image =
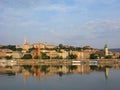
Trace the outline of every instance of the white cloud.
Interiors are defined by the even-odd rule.
[[[91,31],[90,30],[94,31],[95,29],[95,31],[98,30],[102,30],[100,31],[105,30],[105,31],[108,30],[119,30],[120,28],[120,20],[117,20],[107,19],[105,20],[97,20],[89,21],[86,23],[80,26],[80,29],[87,30]]]

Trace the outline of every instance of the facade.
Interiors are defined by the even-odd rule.
[[[18,58],[16,59],[22,58],[23,54],[20,52],[13,52],[12,55],[13,58]]]
[[[11,54],[13,51],[9,49],[0,49],[0,57],[4,57],[8,55],[8,57],[10,53]],[[12,55],[10,55],[10,56],[11,56]]]
[[[62,52],[57,54],[59,55],[57,56],[63,57],[61,58],[66,59],[68,56],[69,55],[67,51],[62,50]]]
[[[54,45],[46,45],[46,48],[50,49],[55,48],[57,47]]]
[[[49,52],[48,50],[46,54],[51,57],[50,58],[50,59],[54,58],[58,56],[58,53],[54,50],[49,50]]]
[[[21,58],[22,57],[22,53],[20,52],[13,51],[9,49],[0,49],[0,57],[11,56],[13,57],[11,58]]]
[[[43,48],[44,49],[46,45],[41,43],[35,43],[31,45],[35,48],[41,47],[40,48],[40,49]]]

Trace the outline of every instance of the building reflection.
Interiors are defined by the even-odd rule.
[[[108,78],[109,72],[109,68],[107,66],[105,69],[105,76],[107,80]]]
[[[18,75],[22,75],[23,77],[24,83],[26,83],[26,82],[30,77],[37,78],[39,81],[42,78],[52,76],[57,75],[61,77],[64,75],[73,74],[77,74],[75,73],[82,75],[80,74],[85,74],[89,75],[91,73],[97,71],[106,73],[105,74],[105,78],[108,79],[109,75],[109,70],[112,68],[119,70],[120,70],[120,65],[116,64],[112,66],[98,65],[100,66],[96,65],[90,65],[86,63],[85,64],[77,65],[33,65],[35,64],[31,65],[23,65],[19,66],[15,65],[17,66],[12,66],[0,67],[0,74],[3,74],[11,76],[12,75],[16,76]]]

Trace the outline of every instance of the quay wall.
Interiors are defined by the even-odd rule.
[[[34,58],[34,60],[30,59],[26,60],[28,59],[24,60],[26,59],[20,59],[15,61],[17,61],[17,64],[22,65],[26,65],[24,64],[29,65],[35,64],[38,65],[43,65],[41,64],[47,65],[51,65],[49,64],[56,65],[71,65],[72,63],[72,61],[77,61],[75,60],[64,59],[64,60],[59,59],[55,59],[51,60],[53,59],[49,60],[43,60],[39,59],[35,60]],[[94,60],[98,61],[98,65],[107,65],[120,64],[120,59],[113,59],[115,60],[111,59],[102,59],[96,60],[96,59]],[[93,60],[88,59],[84,60],[81,60],[79,61],[84,62],[88,64],[89,63],[91,62],[89,61],[95,61]]]

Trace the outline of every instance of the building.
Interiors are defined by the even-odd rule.
[[[58,53],[58,56],[64,58],[62,59],[66,59],[68,56],[69,55],[67,51],[63,50],[62,49],[60,53]]]
[[[46,48],[51,49],[56,48],[56,46],[54,45],[46,45]]]
[[[31,46],[27,41],[25,37],[24,40],[23,48],[22,52],[25,53],[30,49],[28,48],[32,48],[32,44]]]
[[[108,53],[108,47],[106,43],[104,47],[104,52],[105,56],[106,56],[110,55]]]
[[[31,45],[35,48],[40,47],[40,49],[44,49],[46,45],[42,43],[35,43]]]
[[[11,54],[13,51],[9,49],[0,49],[0,57],[11,56]]]

